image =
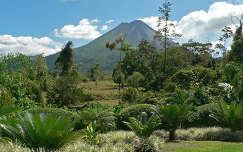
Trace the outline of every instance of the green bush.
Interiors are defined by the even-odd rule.
[[[143,93],[139,96],[139,98],[137,102],[141,104],[154,104],[152,105],[160,104],[161,102],[162,97],[160,91],[159,93],[150,91]]]
[[[138,119],[133,117],[129,117],[129,122],[123,122],[140,138],[142,139],[140,140],[145,140],[150,137],[150,136],[153,132],[153,131],[157,129],[160,124],[160,121],[158,116],[157,115],[153,115],[150,117],[149,118],[146,112],[142,112],[139,116],[139,118]]]
[[[129,117],[133,117],[137,118],[142,112],[146,112],[148,115],[148,117],[152,116],[153,112],[152,108],[153,106],[154,105],[146,104],[136,104],[138,105],[133,105],[127,108],[124,108],[120,113],[117,119],[117,125],[118,129],[125,130],[129,130],[129,128],[123,123],[124,121],[127,122],[129,121]]]
[[[82,88],[78,86],[79,82],[80,81],[74,78],[76,77],[68,76],[64,76],[66,77],[61,77],[56,80],[57,81],[52,82],[52,86],[50,88],[47,92],[47,100],[48,104],[55,104],[59,106],[60,107],[65,106],[76,105],[84,102],[93,100],[93,98],[91,95],[87,94],[85,94]]]
[[[217,111],[217,107],[218,105],[214,103],[210,103],[212,104],[207,104],[200,106],[196,107],[194,111],[190,112],[190,114],[188,116],[188,120],[184,123],[183,128],[200,127],[208,127],[219,126],[219,122],[217,122],[213,117],[212,119],[211,114]]]
[[[169,131],[169,140],[171,141],[175,140],[175,133],[176,129],[180,127],[188,118],[188,116],[189,112],[193,109],[191,106],[184,103],[180,105],[168,105],[160,106],[155,109],[157,114],[158,114],[160,118],[163,125],[163,129]]]
[[[167,82],[164,88],[165,91],[170,92],[174,92],[176,89],[176,84],[172,82],[169,81],[168,84]]]
[[[101,132],[103,133],[109,131],[114,130],[116,127],[115,119],[115,115],[110,107],[104,105],[98,104],[100,103],[94,104],[96,103],[90,103],[81,111],[79,113],[79,118],[78,122],[75,127],[76,130],[82,129],[86,127],[91,123],[96,126],[95,128]]]
[[[171,77],[171,80],[178,86],[183,89],[188,89],[196,87],[198,87],[201,85],[207,86],[208,85],[215,83],[215,82],[217,78],[217,73],[214,71],[207,68],[199,67],[195,67],[193,68],[188,70],[184,70],[184,69],[177,72]]]
[[[209,90],[206,90],[208,88],[202,87],[198,87],[200,88],[195,88],[192,92],[192,94],[188,102],[189,103],[194,105],[195,106],[199,106],[211,103],[214,101],[212,101],[212,97],[209,93]],[[212,89],[210,90],[211,92],[212,90]]]
[[[40,86],[37,82],[29,80],[27,80],[27,84],[26,84],[27,86],[25,87],[29,88],[27,90],[27,94],[29,95],[30,99],[36,102],[37,103],[44,103],[44,99],[42,95],[41,87]]]
[[[7,106],[12,105],[12,97],[10,92],[4,87],[0,85],[0,108],[3,107]]]
[[[243,105],[238,103],[234,101],[229,104],[228,104],[225,102],[220,102],[218,106],[215,107],[217,107],[217,111],[211,116],[214,118],[224,127],[228,127],[229,128],[234,132],[238,130],[242,130],[243,128]]]
[[[38,103],[42,102],[43,98],[42,98],[40,89],[39,88],[38,84],[37,84],[31,80],[27,79],[25,76],[20,73],[12,73],[8,74],[2,76],[0,80],[0,84],[8,90],[9,90],[10,93],[12,97],[12,101],[15,105],[24,109],[27,109],[34,106],[37,102]]]
[[[122,93],[121,98],[123,102],[134,103],[136,103],[137,97],[138,99],[138,94],[139,94],[137,90],[134,88],[130,87],[125,89],[124,90]]]
[[[132,87],[136,88],[140,87],[142,83],[145,79],[143,75],[139,72],[133,72],[133,74],[128,77],[127,80],[128,85]]]
[[[56,113],[33,113],[27,112],[22,115],[18,115],[17,117],[17,121],[14,123],[7,125],[1,125],[1,127],[8,135],[13,141],[17,139],[17,141],[34,150],[34,151],[38,151],[39,148],[43,148],[46,151],[56,150],[64,145],[74,139],[75,136],[73,132],[74,122],[74,121],[70,119],[70,117],[54,114]]]

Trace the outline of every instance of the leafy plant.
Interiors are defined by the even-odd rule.
[[[12,101],[12,97],[10,92],[4,87],[0,85],[0,107],[8,106],[12,104],[13,104]]]
[[[139,94],[137,90],[134,88],[130,87],[125,89],[124,90],[122,93],[121,97],[123,102],[134,103],[136,103],[137,97],[138,99],[138,94]]]
[[[176,129],[180,127],[185,120],[186,120],[189,113],[192,109],[192,107],[186,104],[181,104],[183,105],[167,105],[159,107],[156,109],[155,107],[155,110],[159,116],[163,124],[164,130],[165,128],[168,132],[169,130],[169,140],[175,140],[175,133]]]
[[[112,112],[110,108],[104,106],[99,104],[92,104],[87,106],[90,106],[79,113],[79,123],[75,126],[77,126],[76,129],[81,129],[86,127],[87,126],[92,122],[96,127],[99,130],[103,133],[104,132],[110,131],[115,129],[116,128],[115,119],[114,113]]]
[[[129,130],[130,128],[122,122],[125,122],[123,121],[127,122],[129,121],[129,117],[135,117],[135,118],[139,116],[142,112],[146,112],[148,116],[149,117],[153,115],[154,111],[152,109],[153,105],[147,104],[136,104],[138,105],[133,105],[123,109],[123,111],[122,109],[119,115],[118,114],[117,125],[118,129],[125,130]]]
[[[98,137],[99,131],[97,131],[97,126],[91,122],[90,122],[88,126],[87,126],[85,131],[84,129],[84,134],[83,139],[90,144],[98,144],[99,141],[97,137]]]
[[[217,107],[217,112],[211,115],[214,118],[218,121],[220,122],[223,127],[227,127],[231,128],[233,132],[237,130],[243,129],[243,111],[242,104],[238,104],[234,101],[235,102],[231,102],[229,105],[225,102],[220,102],[218,108]]]
[[[153,115],[150,117],[147,116],[149,115],[145,112],[142,112],[138,119],[131,117],[129,118],[129,122],[124,122],[138,137],[143,138],[148,138],[152,134],[154,130],[156,130],[159,125],[160,125],[159,121],[159,117],[157,115]]]
[[[66,116],[58,115],[50,113],[33,113],[27,112],[21,116],[20,113],[17,117],[17,122],[14,123],[9,125],[1,125],[1,127],[9,136],[11,138],[14,140],[16,139],[23,144],[32,149],[37,152],[39,148],[43,148],[46,151],[50,151],[55,150],[62,146],[66,143],[69,142],[75,137],[73,131],[74,122],[68,117]]]
[[[50,104],[56,104],[60,107],[63,106],[67,106],[79,104],[86,101],[90,101],[93,100],[92,96],[84,93],[83,88],[79,87],[78,85],[80,80],[77,77],[68,75],[70,76],[64,76],[59,78],[53,82],[53,83],[49,90],[48,88],[47,95],[47,102]]]
[[[138,119],[131,117],[129,118],[129,122],[124,122],[139,138],[141,143],[136,146],[135,144],[135,151],[141,152],[154,151],[154,147],[153,146],[148,139],[150,137],[154,130],[156,130],[160,124],[159,122],[159,118],[157,115],[153,115],[150,117],[149,118],[146,112],[142,112]]]

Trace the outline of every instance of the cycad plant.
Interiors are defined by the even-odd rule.
[[[240,130],[243,129],[243,109],[242,104],[238,104],[234,101],[229,104],[228,104],[225,102],[219,102],[219,105],[217,109],[217,112],[211,115],[214,118],[221,123],[222,126],[225,127],[231,128],[232,131]]]
[[[50,151],[55,150],[59,148],[71,140],[75,137],[73,131],[74,122],[68,116],[64,116],[51,113],[34,113],[26,112],[26,113],[22,115],[18,114],[17,118],[17,122],[14,123],[10,125],[1,125],[1,127],[8,135],[13,140],[17,139],[17,141],[18,141],[30,148],[37,152],[40,147],[46,151]]]
[[[161,119],[162,123],[163,123],[163,127],[168,131],[169,131],[169,141],[171,141],[175,140],[175,133],[176,129],[180,127],[185,120],[186,120],[189,113],[192,109],[192,106],[191,106],[187,104],[184,104],[180,105],[167,105],[159,107],[156,109],[157,113]]]
[[[149,140],[148,140],[150,136],[158,127],[161,124],[158,116],[157,115],[153,115],[150,117],[149,118],[146,112],[142,112],[138,119],[131,117],[129,118],[129,122],[124,122],[139,138],[140,139],[140,143],[137,145],[135,145],[135,151],[138,152],[153,152],[155,151],[153,145],[152,146]]]
[[[152,133],[155,129],[157,129],[160,124],[160,121],[158,116],[157,115],[153,115],[150,117],[147,116],[149,115],[145,112],[142,112],[138,119],[133,117],[130,117],[129,120],[131,122],[123,122],[140,138],[149,138]]]

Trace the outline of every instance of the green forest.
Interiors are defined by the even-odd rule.
[[[176,25],[169,23],[172,3],[166,1],[159,8],[160,17],[157,25],[161,27],[154,35],[154,39],[158,44],[143,39],[135,46],[126,41],[126,33],[122,33],[112,41],[108,41],[102,44],[107,50],[117,52],[117,62],[110,73],[101,69],[102,63],[97,63],[86,69],[80,69],[83,63],[75,64],[80,61],[75,61],[73,45],[72,41],[67,42],[54,62],[55,68],[48,67],[45,56],[42,54],[34,58],[20,53],[11,53],[0,58],[0,151],[7,152],[119,152],[243,152],[243,35],[242,31],[243,15],[237,26],[236,31],[226,26],[222,30],[218,45],[214,46],[210,43],[201,43],[193,40],[180,44],[173,41],[180,38],[181,34],[171,30]],[[229,50],[225,42],[232,39]]]

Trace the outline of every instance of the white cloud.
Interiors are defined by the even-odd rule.
[[[158,25],[157,27],[159,18],[155,16],[150,16],[152,17],[141,18],[137,19],[140,20],[147,24],[152,28],[155,30],[157,30],[165,25],[163,22],[162,24],[159,28]],[[176,32],[178,34],[182,34],[181,30],[180,30],[179,26],[171,28],[171,31],[169,32]],[[178,25],[178,23],[177,21],[169,21],[168,24],[174,23],[172,24],[177,25]]]
[[[104,23],[107,24],[109,24],[115,21],[113,20],[108,20]]]
[[[108,30],[109,27],[107,25],[103,25],[101,28],[102,31],[104,31]]]
[[[0,35],[0,53],[1,55],[5,55],[8,53],[18,53],[16,52],[22,53],[26,55],[37,55],[43,53],[44,55],[48,55],[53,54],[61,50],[62,44],[54,41],[48,37],[36,38],[37,37],[23,36],[15,37],[11,35]]]
[[[155,30],[158,30],[158,26],[157,28],[158,22],[158,17],[156,16],[152,16],[150,17],[141,18],[137,19],[140,20],[147,24],[152,28]]]
[[[98,19],[90,20],[86,19],[82,19],[79,24],[80,25],[66,25],[62,28],[60,30],[56,29],[53,31],[56,37],[69,38],[75,39],[79,39],[92,40],[100,36],[101,36],[101,34],[98,30],[98,26],[94,24],[100,21]]]
[[[173,23],[177,23],[179,27],[175,30],[183,34],[183,38],[181,39],[186,40],[193,39],[197,41],[206,42],[211,41],[215,41],[218,39],[221,29],[225,26],[230,26],[234,31],[236,26],[232,23],[231,19],[233,15],[233,21],[237,24],[239,24],[239,21],[237,21],[236,17],[240,17],[243,12],[243,5],[239,4],[234,4],[227,2],[215,2],[209,7],[208,11],[201,10],[192,12],[183,17],[180,21],[173,21]],[[141,20],[146,23],[154,29],[156,30],[158,29],[157,25],[158,17],[154,16],[143,18],[138,19]]]
[[[232,26],[233,22],[232,24],[231,17],[233,16],[237,16],[239,17],[242,13],[243,15],[243,5],[236,5],[225,2],[217,2],[212,4],[207,12],[203,10],[192,12],[189,14],[185,16],[179,21],[179,25],[181,30],[183,33],[185,38],[189,39],[192,38],[198,40],[202,40],[206,41],[206,40],[216,36],[224,26]],[[236,23],[238,22],[234,19]]]

